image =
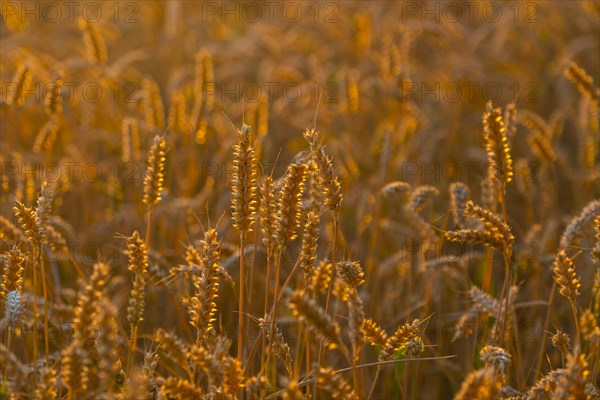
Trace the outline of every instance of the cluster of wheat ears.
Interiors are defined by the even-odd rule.
[[[12,70],[11,89],[2,99],[1,268],[2,340],[0,344],[0,399],[374,399],[378,398],[533,399],[600,399],[600,201],[592,198],[598,191],[599,90],[588,73],[574,62],[566,62],[560,78],[577,89],[577,122],[547,119],[510,101],[504,107],[485,99],[476,101],[478,137],[470,146],[484,166],[476,182],[423,182],[395,178],[405,162],[435,155],[418,133],[430,129],[417,101],[396,98],[393,91],[410,77],[411,44],[422,31],[399,30],[377,46],[371,36],[373,15],[363,10],[330,30],[349,28],[351,43],[334,51],[350,65],[371,52],[374,63],[338,74],[341,101],[333,107],[322,100],[291,104],[262,95],[258,101],[231,106],[219,100],[210,86],[221,78],[235,80],[231,54],[217,63],[218,51],[204,46],[188,69],[179,70],[165,87],[148,74],[138,75],[132,65],[144,56],[136,50],[110,63],[106,43],[115,32],[81,18],[76,28],[83,35],[72,41],[86,53],[60,61],[38,49],[11,48],[17,55],[2,63],[2,76]],[[61,85],[74,76],[95,79],[102,88],[140,76],[140,90],[132,104],[97,103],[61,95]],[[53,163],[83,164],[89,155],[104,174],[97,179],[83,179],[65,169],[51,178],[46,167]],[[176,2],[147,7],[165,11],[165,37],[183,38],[173,19],[184,18]],[[4,27],[20,47],[32,27],[8,12]],[[277,28],[265,26],[266,32],[248,32],[266,43],[265,58],[286,54],[273,40]],[[579,131],[575,161],[568,161],[573,148],[561,147],[560,133],[564,124]],[[53,81],[41,105],[26,94],[35,82]],[[280,79],[302,82],[302,70],[273,64]],[[236,35],[237,26],[209,25],[214,40]],[[354,125],[375,131],[370,146],[351,136]],[[573,189],[577,210],[561,203],[561,185]],[[311,106],[312,122],[306,113],[294,118],[295,108]],[[323,76],[316,59],[309,61],[313,76]],[[301,48],[311,45],[295,36],[291,42]],[[229,123],[227,115],[239,117],[238,130]],[[452,156],[439,149],[446,161],[471,155]],[[143,17],[156,21],[158,10]],[[234,61],[243,68],[248,57]],[[92,251],[79,251],[92,242]]]

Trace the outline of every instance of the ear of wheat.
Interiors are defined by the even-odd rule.
[[[146,175],[144,179],[144,190],[143,203],[152,208],[161,198],[161,192],[164,187],[165,161],[166,143],[165,139],[155,135],[153,143],[148,156]]]

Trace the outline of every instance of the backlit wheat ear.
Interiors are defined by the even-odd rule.
[[[161,192],[164,187],[164,182],[166,143],[165,139],[155,135],[154,142],[150,150],[147,161],[147,169],[144,181],[144,190],[143,203],[152,208],[161,198]]]
[[[89,373],[89,367],[92,362],[88,352],[81,347],[79,341],[74,341],[63,350],[61,356],[61,380],[68,389],[69,398],[75,399],[79,393],[85,393],[88,387],[90,378]]]
[[[464,379],[459,390],[453,400],[496,399],[501,390],[502,383],[501,382],[492,368],[485,368],[473,371]]]
[[[134,279],[127,310],[127,318],[130,324],[130,331],[132,340],[136,338],[138,325],[143,320],[143,316],[145,304],[145,288],[148,272],[148,259],[146,246],[136,230],[128,239],[127,249],[129,270],[134,274]]]
[[[399,326],[393,335],[388,338],[379,358],[382,361],[392,360],[396,352],[405,349],[410,340],[419,335],[419,331],[421,323],[419,319],[412,320],[412,322]]]
[[[427,200],[439,195],[438,189],[432,186],[424,185],[423,186],[419,186],[414,189],[411,194],[409,200],[407,204],[407,210],[412,213],[417,213],[421,211],[424,207]]]
[[[234,146],[234,159],[232,179],[232,203],[231,207],[232,213],[233,225],[243,236],[251,232],[255,217],[257,205],[257,169],[255,157],[254,143],[251,138],[249,126],[244,124],[238,132],[238,141]]]
[[[151,128],[155,128],[161,130],[165,129],[165,119],[164,108],[158,84],[152,78],[144,78],[142,81],[143,96],[142,105],[146,124]]]
[[[120,370],[118,348],[118,341],[116,329],[117,325],[116,317],[117,313],[117,309],[106,296],[98,303],[97,318],[97,327],[102,334],[97,336],[94,344],[98,355],[98,362],[94,367],[97,379],[96,385],[104,392],[112,395],[115,377],[119,374]]]
[[[349,400],[353,398],[352,393],[352,388],[340,374],[336,374],[333,368],[329,367],[325,368],[321,367],[318,371],[318,379],[319,387],[325,390],[331,394],[332,398],[337,399]]]
[[[138,120],[135,118],[127,117],[122,120],[121,129],[121,138],[122,154],[121,158],[123,162],[130,162],[138,159],[140,148],[140,140]]]
[[[600,200],[594,200],[586,205],[579,215],[570,220],[561,237],[560,242],[560,248],[566,250],[571,244],[581,233],[586,225],[596,216],[600,215]]]
[[[499,108],[494,109],[491,102],[488,102],[486,111],[483,116],[484,136],[484,142],[491,171],[491,176],[497,183],[503,187],[512,180],[513,174],[511,151],[502,115],[502,110]]]
[[[34,396],[35,400],[53,400],[57,398],[58,392],[56,388],[57,378],[57,372],[54,368],[48,367],[44,367],[41,371],[41,381],[38,386],[35,390]]]
[[[555,389],[552,395],[552,399],[558,399],[562,400],[573,399],[591,399],[592,396],[588,397],[586,391],[586,386],[590,381],[591,376],[584,354],[573,354],[569,353],[567,357],[567,364],[564,375],[559,378]]]
[[[179,378],[173,377],[168,377],[164,382],[162,386],[160,391],[161,395],[165,398],[190,399],[199,399],[203,397],[203,394],[201,388],[197,387],[192,383],[187,380]]]
[[[551,342],[553,346],[559,349],[563,357],[563,367],[564,365],[564,361],[569,353],[571,346],[571,340],[569,335],[559,329],[551,336]]]
[[[60,126],[60,119],[56,115],[52,115],[48,121],[41,127],[34,141],[32,149],[33,153],[39,153],[43,150],[51,150],[53,145],[56,140]]]
[[[30,69],[25,63],[20,63],[13,77],[12,82],[15,86],[15,89],[13,93],[7,97],[7,102],[9,105],[16,104],[23,104],[25,98],[23,94],[25,90],[31,82],[32,76]]]
[[[74,337],[83,344],[87,337],[87,330],[96,325],[96,319],[99,308],[99,303],[102,298],[104,289],[106,285],[109,271],[108,265],[101,263],[95,263],[93,272],[89,280],[85,285],[80,295],[75,309],[73,322],[74,324]]]
[[[597,215],[594,219],[595,241],[594,246],[591,253],[594,265],[596,268],[600,268],[600,215]]]
[[[450,206],[455,225],[456,225],[462,228],[466,226],[466,219],[464,214],[464,210],[466,206],[467,201],[471,199],[471,191],[469,187],[465,184],[461,182],[455,182],[450,184],[449,190],[450,194]]]
[[[410,184],[402,181],[396,181],[385,185],[380,192],[382,196],[387,197],[391,197],[397,195],[404,195],[408,194],[411,188]]]
[[[105,63],[107,60],[107,54],[105,42],[96,24],[88,21],[81,16],[78,21],[79,28],[83,31],[83,38],[86,51],[86,55],[90,62],[95,63]]]
[[[495,214],[488,210],[484,209],[470,201],[468,201],[465,208],[465,214],[478,219],[482,222],[484,226],[482,230],[466,229],[445,232],[448,240],[462,243],[481,244],[495,248],[510,256],[514,239],[510,227],[505,223]]]
[[[19,201],[17,201],[13,210],[17,218],[22,229],[30,242],[35,245],[41,243],[43,236],[43,230],[36,212],[32,209]]]
[[[594,86],[593,78],[588,75],[583,69],[574,62],[571,63],[571,64],[563,69],[563,73],[571,82],[575,84],[582,95],[598,103],[600,100],[600,89]]]
[[[305,281],[308,281],[314,269],[314,264],[316,259],[319,236],[319,221],[320,223],[319,215],[312,211],[309,211],[307,215],[306,220],[302,234],[302,243],[298,259],[298,263],[304,273]]]
[[[527,139],[529,143],[531,149],[534,154],[537,158],[543,162],[548,165],[552,163],[556,160],[556,156],[551,143],[547,137],[539,133],[534,133],[529,135],[528,135]]]
[[[311,151],[311,158],[316,164],[319,171],[319,181],[322,187],[325,207],[332,210],[337,210],[341,205],[343,198],[340,181],[335,172],[332,159],[325,151],[324,147],[319,144],[319,133],[314,130],[306,130],[303,135],[310,145]]]
[[[304,191],[307,172],[307,168],[306,164],[298,163],[291,163],[288,167],[278,195],[278,207],[276,217],[276,239],[278,244],[282,246],[294,240],[297,234],[296,232],[300,223],[301,215],[301,202]]]
[[[291,297],[289,303],[293,316],[305,322],[314,329],[320,336],[326,340],[325,345],[330,349],[334,349],[338,347],[340,342],[340,331],[339,327],[312,298],[310,298],[300,291],[295,291]]]
[[[576,298],[579,294],[579,289],[581,285],[578,278],[571,258],[569,258],[564,250],[560,250],[556,257],[553,266],[554,278],[560,289],[560,293],[569,300],[572,304],[576,304]]]
[[[272,249],[275,243],[276,225],[277,200],[274,183],[272,177],[265,176],[259,189],[260,197],[259,220],[264,244],[267,249],[268,254],[271,255]]]
[[[480,351],[480,358],[483,363],[488,367],[492,367],[503,380],[504,380],[509,366],[511,365],[511,356],[507,351],[500,347],[492,346],[488,345],[483,347]]]
[[[24,269],[23,265],[25,260],[17,246],[13,246],[11,250],[8,253],[7,258],[4,264],[5,265],[2,276],[1,290],[0,294],[2,298],[5,298],[9,292],[17,291],[22,293],[23,287],[23,275]]]
[[[321,261],[315,268],[312,274],[308,277],[307,286],[308,290],[313,293],[318,294],[325,292],[329,286],[331,280],[333,267],[331,263],[326,261]]]
[[[366,338],[370,344],[379,346],[380,347],[384,347],[387,342],[388,337],[387,333],[372,320],[370,319],[365,319],[363,322],[363,330]]]

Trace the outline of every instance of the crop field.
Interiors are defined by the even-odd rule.
[[[434,399],[487,400],[600,399],[600,1],[592,1],[222,1],[33,1],[1,0],[0,35],[0,399],[184,399],[353,399]]]

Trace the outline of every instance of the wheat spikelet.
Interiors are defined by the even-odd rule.
[[[293,315],[300,320],[305,322],[310,326],[315,329],[318,334],[325,340],[325,346],[330,349],[334,349],[338,347],[340,334],[339,327],[312,298],[310,298],[300,291],[295,291],[290,298],[290,307]]]
[[[164,351],[165,355],[183,368],[188,367],[188,354],[190,350],[188,346],[173,334],[172,334],[160,328],[156,332],[155,339],[159,344],[159,348]]]
[[[315,268],[313,272],[309,277],[308,285],[307,287],[309,291],[313,293],[318,294],[325,292],[329,286],[329,283],[331,280],[333,268],[332,263],[324,261],[320,261],[318,265]]]
[[[121,130],[121,143],[122,151],[121,160],[124,162],[130,162],[137,159],[139,154],[140,144],[139,127],[137,118],[127,117],[122,119]]]
[[[419,335],[419,329],[421,322],[418,318],[410,322],[408,322],[398,327],[394,334],[388,338],[382,351],[379,357],[380,361],[385,361],[393,359],[396,352],[400,350],[404,350],[409,341],[414,337]]]
[[[408,183],[400,181],[396,181],[387,184],[382,188],[380,192],[382,196],[386,197],[390,197],[394,195],[401,194],[406,194],[410,191],[411,187]]]
[[[347,112],[350,114],[354,114],[358,112],[359,108],[359,94],[358,81],[360,77],[360,73],[356,70],[350,70],[346,75],[346,83],[347,105]]]
[[[550,164],[556,160],[556,156],[549,139],[541,134],[536,132],[537,133],[529,134],[527,138],[531,149],[535,156],[545,163]]]
[[[459,390],[453,400],[467,400],[482,399],[491,400],[496,398],[500,392],[501,388],[501,383],[498,379],[492,368],[485,368],[473,371],[472,371],[463,381]]]
[[[195,294],[191,297],[183,298],[183,303],[190,314],[190,322],[197,330],[199,339],[203,337],[214,329],[213,324],[215,322],[214,315],[216,311],[216,305],[215,301],[218,294],[218,276],[207,267],[203,269],[200,275],[193,276],[193,284],[195,288]]]
[[[255,217],[257,201],[257,170],[254,149],[255,146],[251,138],[249,130],[249,126],[244,124],[238,132],[238,141],[234,146],[234,160],[232,178],[232,196],[231,205],[233,225],[243,236],[251,232]]]
[[[365,316],[363,308],[363,303],[356,289],[350,291],[348,304],[349,310],[349,321],[348,325],[349,329],[349,335],[352,341],[353,348],[355,353],[356,358],[358,355],[358,351],[365,343],[365,332],[364,328]]]
[[[484,138],[484,142],[487,154],[491,177],[498,185],[502,184],[504,186],[512,180],[513,175],[511,151],[502,115],[502,110],[499,108],[494,109],[490,100],[486,106],[486,111],[483,116]]]
[[[281,246],[292,241],[296,238],[296,231],[300,222],[301,214],[301,201],[304,191],[307,172],[307,168],[306,164],[298,163],[293,163],[289,165],[278,195],[278,207],[276,215],[276,242]]]
[[[387,333],[372,320],[370,319],[365,319],[363,322],[363,330],[366,338],[370,344],[375,345],[380,347],[384,347],[387,341],[388,337]]]
[[[165,139],[155,135],[154,142],[150,150],[147,161],[147,169],[144,181],[144,190],[143,203],[152,208],[161,198],[160,194],[164,187],[164,180],[166,143]]]
[[[411,194],[407,204],[407,210],[412,213],[415,214],[421,211],[425,205],[427,200],[440,194],[439,193],[438,189],[432,186],[426,185],[415,187],[411,193]]]
[[[302,233],[302,242],[299,256],[298,257],[298,264],[304,273],[305,280],[307,283],[314,270],[315,266],[314,266],[317,255],[317,249],[319,237],[319,221],[320,223],[319,215],[313,211],[309,211],[306,217],[306,221]]]
[[[470,228],[446,232],[446,236],[448,240],[464,243],[480,244],[493,247],[505,253],[510,256],[512,247],[514,240],[510,227],[505,223],[495,214],[475,204],[471,201],[468,201],[465,208],[465,214],[478,219],[483,223],[484,229],[480,230],[468,229]]]
[[[52,115],[49,119],[41,128],[36,136],[32,149],[33,153],[39,153],[42,149],[50,151],[57,137],[58,132],[60,127],[60,122],[56,115]]]
[[[547,398],[549,394],[553,392],[556,389],[559,379],[565,375],[565,369],[554,369],[545,376],[539,379],[527,392],[528,400],[541,400]]]
[[[283,400],[302,400],[306,399],[306,398],[298,386],[298,384],[297,380],[291,380],[285,389],[285,391],[282,396]]]
[[[11,82],[15,85],[15,90],[11,96],[7,97],[7,105],[18,104],[23,104],[25,98],[23,95],[23,93],[28,86],[31,81],[31,73],[30,69],[26,63],[20,63],[15,73]]]
[[[364,283],[364,273],[362,268],[359,262],[355,261],[342,261],[337,263],[336,264],[336,276],[338,276],[348,285],[355,290],[359,286]]]
[[[74,337],[83,344],[88,338],[86,333],[88,329],[96,325],[96,319],[100,300],[103,296],[103,291],[106,285],[109,272],[109,268],[107,264],[101,263],[96,263],[89,281],[83,288],[82,292],[77,301],[77,305],[74,311]]]
[[[14,328],[19,322],[23,316],[24,304],[22,294],[23,293],[19,291],[15,290],[7,293],[5,299],[5,318],[10,328]]]
[[[42,242],[43,236],[43,230],[39,220],[38,216],[34,210],[17,200],[16,205],[13,209],[21,227],[30,242],[36,245]]]
[[[567,357],[567,364],[564,375],[559,378],[555,389],[552,394],[552,398],[557,400],[578,399],[592,399],[592,397],[586,394],[586,386],[590,381],[590,372],[587,367],[587,363],[583,354],[573,354],[569,353]]]
[[[504,120],[506,130],[508,139],[514,138],[516,134],[519,118],[515,102],[510,103],[505,107],[503,120]]]
[[[25,260],[17,246],[13,245],[4,263],[4,267],[2,277],[1,289],[0,294],[3,299],[10,292],[15,291],[22,292],[23,288],[23,275],[24,269],[23,264]]]
[[[450,194],[450,206],[455,225],[462,227],[466,227],[466,220],[464,210],[466,206],[467,201],[471,200],[471,191],[469,187],[465,184],[461,182],[455,182],[450,184],[449,190]]]
[[[507,372],[508,367],[511,365],[511,357],[509,353],[504,349],[500,347],[487,345],[481,349],[479,354],[482,362],[488,367],[490,367],[497,371],[499,375],[500,375],[504,378]]]
[[[190,399],[198,399],[203,398],[203,394],[201,389],[197,387],[192,383],[186,380],[180,378],[172,377],[168,377],[164,382],[162,386],[160,391],[161,395],[165,398]]]
[[[86,55],[90,62],[95,63],[105,63],[107,60],[107,54],[105,42],[96,24],[88,21],[81,16],[78,21],[78,26],[83,32],[83,39],[86,50]]]
[[[226,357],[222,364],[223,376],[223,389],[225,393],[231,396],[236,396],[240,390],[244,387],[244,379],[241,361],[237,359],[230,357]]]
[[[72,398],[76,397],[78,393],[85,393],[89,383],[89,367],[91,363],[91,359],[87,352],[81,347],[79,341],[74,341],[62,351],[61,358],[61,379],[64,384],[68,388],[69,394]]]
[[[560,248],[566,250],[571,244],[581,233],[585,225],[587,225],[591,219],[600,214],[600,200],[594,200],[586,205],[579,215],[570,220],[560,239]]]
[[[118,348],[115,316],[117,313],[116,307],[105,297],[98,303],[96,316],[97,326],[101,334],[96,337],[95,343],[95,347],[97,351],[98,362],[94,367],[94,373],[97,379],[96,385],[102,393],[113,394],[113,385],[115,378],[120,372],[118,353]]]
[[[578,66],[575,62],[571,62],[571,64],[567,66],[563,70],[563,74],[574,84],[575,84],[582,95],[597,103],[599,102],[600,98],[600,89],[594,86],[593,78],[588,75],[582,67]]]
[[[35,390],[34,397],[35,400],[56,400],[58,393],[56,389],[57,377],[57,371],[53,368],[48,367],[44,367],[41,372],[41,382],[39,382]]]
[[[580,323],[581,331],[584,337],[589,340],[592,334],[599,328],[597,320],[597,315],[595,316],[591,309],[585,309],[583,313],[581,314],[580,319]]]
[[[144,94],[142,103],[145,121],[148,126],[152,128],[156,128],[162,130],[165,128],[165,121],[164,108],[160,93],[160,90],[156,82],[150,78],[146,78],[142,80],[142,89]]]
[[[292,366],[292,360],[288,344],[284,341],[283,335],[278,325],[275,323],[275,332],[273,338],[272,348],[277,358],[282,361],[285,367],[289,377],[291,377],[293,373]],[[259,318],[259,326],[263,331],[268,342],[272,341],[271,340],[269,330],[271,323],[268,317],[264,318]]]
[[[570,300],[572,304],[575,304],[576,298],[579,294],[580,283],[574,268],[572,260],[566,254],[565,250],[560,250],[555,259],[553,266],[554,278],[560,289],[560,293],[565,297]]]
[[[265,176],[259,188],[260,199],[259,220],[264,244],[268,250],[274,246],[275,242],[276,224],[277,200],[274,183],[271,176]]]
[[[129,269],[134,275],[134,280],[127,309],[127,319],[130,324],[131,336],[133,339],[135,337],[138,325],[143,320],[143,316],[145,304],[145,286],[148,273],[148,259],[146,246],[140,237],[138,232],[134,231],[132,235],[128,238],[127,248]]]
[[[325,151],[324,147],[319,144],[319,133],[314,130],[306,130],[303,135],[310,145],[311,151],[311,157],[317,166],[319,173],[318,177],[323,191],[324,204],[327,209],[335,210],[340,208],[343,198],[340,180],[336,175],[331,157]]]
[[[189,121],[186,114],[186,99],[185,95],[181,90],[177,90],[171,94],[169,104],[169,108],[167,118],[167,126],[175,132],[179,132],[188,133],[190,129],[188,125]]]
[[[12,236],[15,242],[19,242],[27,240],[27,237],[23,234],[19,228],[6,218],[0,215],[0,227],[2,228],[0,231],[0,239],[6,239],[8,231]]]
[[[569,335],[559,329],[551,336],[551,342],[554,347],[558,348],[564,357],[566,357],[571,347],[571,340]]]
[[[318,371],[318,380],[319,387],[325,390],[331,394],[332,398],[348,400],[353,398],[352,393],[352,388],[340,374],[336,374],[334,369],[330,367],[321,367]]]

